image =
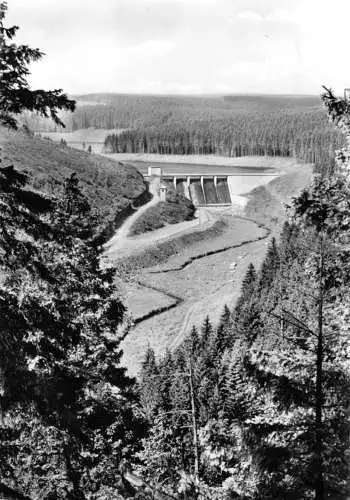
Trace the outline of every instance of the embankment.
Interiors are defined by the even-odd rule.
[[[152,290],[158,292],[162,294],[173,301],[173,302],[168,305],[163,306],[152,309],[145,314],[134,319],[134,324],[137,325],[145,321],[158,315],[168,311],[176,307],[183,302],[182,298],[177,296],[162,288],[146,284],[140,281],[137,281],[137,284],[142,287],[147,291]]]

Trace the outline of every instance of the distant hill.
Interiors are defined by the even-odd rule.
[[[92,93],[71,96],[81,105],[86,105],[101,104],[108,105],[119,104],[127,102],[131,104],[149,103],[147,104],[161,103],[165,105],[191,105],[195,107],[209,106],[214,108],[224,106],[229,100],[233,103],[253,103],[258,106],[263,105],[267,103],[271,106],[289,106],[289,105],[301,107],[316,106],[320,106],[320,99],[318,95],[278,94],[239,94],[217,95],[153,95],[110,93]]]
[[[237,113],[270,112],[285,110],[290,110],[304,112],[312,111],[317,112],[320,107],[320,101],[318,96],[269,95],[239,95],[217,96],[183,96],[161,95],[134,95],[106,93],[95,93],[91,94],[73,96],[77,101],[77,109],[73,114],[65,113],[62,117],[69,131],[92,127],[100,129],[131,128],[168,125],[191,121],[206,120],[210,121],[234,117]],[[35,131],[52,132],[59,130],[56,126],[47,120],[36,117],[26,116],[23,121]]]
[[[54,194],[58,194],[62,188],[63,180],[75,171],[81,183],[81,188],[88,198],[92,207],[98,210],[99,214],[96,231],[100,233],[111,232],[119,221],[130,208],[132,202],[141,202],[143,197],[147,199],[147,190],[142,176],[137,169],[131,166],[126,166],[104,157],[76,150],[49,140],[31,136],[23,132],[10,132],[4,129],[0,129],[0,137],[1,157],[4,165],[13,164],[17,169],[29,171],[30,177],[30,183],[34,189]]]

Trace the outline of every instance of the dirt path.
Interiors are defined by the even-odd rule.
[[[142,214],[148,210],[149,208],[158,204],[160,200],[157,189],[159,180],[155,180],[151,181],[149,185],[149,190],[152,195],[152,199],[147,203],[137,209],[137,211],[130,216],[116,232],[112,238],[105,244],[104,256],[110,257],[117,256],[125,247],[129,246],[129,233],[132,226]]]

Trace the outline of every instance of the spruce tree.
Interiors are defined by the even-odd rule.
[[[261,268],[259,282],[259,286],[261,289],[269,287],[279,267],[280,263],[279,253],[277,248],[276,239],[273,237],[269,244],[266,256],[264,260]]]
[[[20,114],[24,111],[30,111],[35,112],[45,117],[50,117],[57,125],[64,126],[58,114],[58,110],[65,110],[74,111],[75,107],[75,101],[68,99],[61,89],[57,89],[48,91],[40,90],[31,90],[27,80],[29,73],[29,64],[42,58],[43,54],[39,49],[33,49],[25,45],[16,45],[13,40],[19,28],[17,26],[7,27],[4,24],[7,8],[6,2],[0,2],[0,124],[16,129],[18,126],[18,120],[16,116]]]
[[[235,313],[237,319],[244,306],[247,302],[248,303],[253,295],[255,289],[257,278],[257,274],[254,266],[251,262],[242,281],[241,292],[236,304],[235,309]]]
[[[3,228],[1,243],[1,306],[4,349],[1,358],[3,432],[0,445],[4,459],[0,473],[0,483],[32,498],[82,498],[93,491],[103,494],[108,491],[118,493],[118,480],[115,471],[123,457],[130,458],[133,452],[137,432],[143,433],[143,423],[135,417],[136,401],[131,380],[125,376],[125,369],[120,366],[121,353],[119,346],[121,329],[126,329],[125,310],[114,284],[114,271],[100,270],[98,252],[93,244],[65,231],[78,217],[81,193],[77,193],[77,206],[71,198],[71,209],[65,213],[61,207],[67,206],[67,199],[60,203],[24,189],[24,176],[7,167],[1,171],[2,189],[0,195],[2,206],[0,221]],[[89,220],[85,209],[79,216]]]
[[[160,401],[160,384],[162,380],[155,356],[154,350],[149,346],[144,357],[140,374],[140,382],[139,389],[140,401],[147,419],[151,422],[153,421],[154,417],[159,409]]]
[[[172,382],[172,375],[175,368],[175,364],[173,354],[168,348],[163,358],[159,362],[159,371],[160,373],[158,389],[159,391],[161,402],[161,407],[163,411],[170,411],[172,407],[172,400],[170,396],[170,390]]]
[[[200,343],[200,348],[202,352],[206,350],[208,347],[211,337],[213,330],[209,317],[210,316],[206,316],[201,328]]]
[[[219,322],[213,341],[213,356],[219,358],[221,357],[225,350],[231,348],[234,340],[234,336],[232,316],[231,311],[225,303],[224,309]]]

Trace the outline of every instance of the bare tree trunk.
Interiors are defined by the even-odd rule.
[[[318,318],[318,335],[317,346],[316,369],[316,385],[315,418],[315,444],[316,466],[315,499],[318,500],[324,500],[323,460],[322,456],[323,448],[322,412],[323,404],[323,383],[322,379],[323,371],[323,303],[324,299],[323,294],[324,255],[323,235],[321,233],[320,238],[320,259],[319,282]]]
[[[192,365],[192,361],[190,358],[189,367],[189,371],[190,371],[189,375],[190,389],[191,407],[192,419],[193,437],[194,455],[195,456],[194,469],[195,480],[198,484],[199,480],[199,458],[198,435],[197,424],[196,413],[194,393],[193,378]]]

